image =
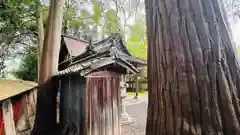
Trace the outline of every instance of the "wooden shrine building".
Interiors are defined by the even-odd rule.
[[[54,85],[58,90],[60,94],[60,116],[59,127],[61,134],[66,135],[72,134],[81,135],[120,135],[120,126],[119,122],[120,110],[120,83],[121,75],[126,74],[128,70],[134,74],[140,73],[139,72],[136,66],[139,64],[145,64],[146,62],[133,57],[128,51],[123,42],[119,34],[114,34],[109,37],[97,43],[93,43],[69,37],[63,36],[59,62],[59,72],[53,76],[55,83]],[[75,51],[78,47],[77,46],[81,46],[82,50]],[[76,44],[71,46],[71,50],[68,44]],[[44,116],[40,120],[44,121]],[[78,55],[74,54],[78,52]],[[41,133],[45,133],[42,130]]]

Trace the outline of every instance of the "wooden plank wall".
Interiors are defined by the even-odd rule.
[[[73,75],[65,76],[61,78],[60,93],[60,125],[62,134],[70,134],[70,133],[74,134],[78,134],[82,135],[82,128],[84,113],[83,115],[84,110],[83,112],[84,106],[83,108],[84,96],[85,81],[84,77],[83,77],[78,74]]]
[[[0,130],[0,135],[16,135],[27,130],[29,130],[32,128],[30,122],[30,118],[34,116],[35,114],[36,97],[34,97],[35,93],[36,93],[37,89],[34,89],[28,92],[17,96],[19,96],[22,97],[18,100],[13,102],[18,103],[21,105],[19,108],[14,108],[13,105],[12,100],[14,97],[6,99],[7,100],[1,101],[1,109],[2,115],[0,115],[0,121],[3,121],[4,129],[2,130]],[[17,118],[19,114],[19,119],[18,117],[16,121],[16,116]]]
[[[12,104],[10,99],[8,99],[4,101],[2,105],[3,118],[4,124],[5,134],[8,135],[16,135],[15,125],[13,117],[13,113]]]
[[[120,76],[114,75],[116,74],[111,74],[105,75],[105,73],[98,73],[100,74],[95,74],[92,76],[90,75],[85,78],[87,78],[86,82],[85,101],[85,120],[84,135],[119,135],[121,134],[119,121],[120,115]]]

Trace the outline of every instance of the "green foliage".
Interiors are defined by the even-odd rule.
[[[119,32],[120,28],[121,29],[119,21],[117,17],[117,14],[116,10],[112,9],[108,9],[110,10],[107,10],[106,14],[105,12],[106,20],[105,31],[107,35],[110,35],[112,33]]]
[[[130,26],[129,27],[130,31],[130,35],[126,43],[126,45],[129,50],[131,54],[139,58],[141,58],[145,60],[147,60],[147,43],[146,32],[146,28],[145,19],[143,15],[141,16],[138,17],[140,18],[137,18],[134,24]]]
[[[101,4],[95,0],[92,0],[93,8],[93,18],[92,18],[94,22],[98,25],[100,23],[101,15],[103,11],[103,8],[102,4]]]
[[[48,15],[49,13],[49,9],[48,11],[49,6],[47,5],[41,5],[42,16],[43,22],[47,22]]]
[[[100,34],[105,37],[117,32],[121,33],[126,30],[128,31],[126,42],[127,47],[131,53],[133,55],[139,58],[146,59],[147,57],[147,50],[145,29],[145,22],[144,15],[140,15],[134,24],[129,26],[127,25],[124,29],[122,22],[124,18],[119,18],[120,10],[117,10],[110,7],[107,8],[106,6],[97,0],[91,0],[90,6],[84,6],[80,9],[78,8],[75,0],[66,0],[66,4],[64,8],[63,19],[63,28],[66,28],[67,34],[77,36],[87,37],[89,36],[95,38]],[[0,44],[2,39],[4,39],[4,44],[12,45],[10,48],[14,50],[16,45],[20,46],[21,44],[16,44],[17,41],[13,42],[12,38],[23,33],[27,31],[36,31],[36,5],[39,4],[36,0],[8,0],[7,3],[0,8],[0,20],[5,20],[0,23],[0,33],[5,33],[3,34],[4,38],[0,37]],[[33,72],[35,68],[24,68],[24,66],[20,66],[19,72],[16,71],[15,75],[22,79],[32,80],[35,78]],[[28,52],[23,58],[21,65],[33,65],[34,61],[36,60],[31,53]],[[49,4],[42,3],[41,8],[44,23],[47,21]],[[0,66],[1,66],[2,52],[7,52],[3,50],[0,45]],[[22,43],[26,36],[24,36],[23,39],[19,39]],[[35,36],[30,40],[32,40],[36,41]],[[4,47],[8,49],[8,45]],[[92,11],[87,10],[92,8]],[[24,71],[27,76],[24,76]],[[3,55],[10,55],[7,53]],[[26,71],[31,70],[33,71]]]
[[[63,20],[70,20],[71,21],[76,15],[76,9],[72,7],[68,7],[67,11],[66,9],[63,17]]]
[[[0,10],[0,20],[4,20],[5,21],[1,21],[0,29],[0,33],[4,32],[7,33],[16,32],[16,30],[22,30],[28,28],[26,25],[33,20],[33,15],[35,12],[36,11],[32,8],[35,6],[35,3],[30,0],[17,0],[19,1],[12,0],[8,0],[5,4],[1,5]]]
[[[0,60],[0,76],[5,76],[4,69],[6,65],[5,64],[6,59],[7,59],[13,55],[14,52],[15,54],[17,49],[21,47],[17,44],[20,43],[22,39],[22,35],[26,34],[33,30],[36,25],[32,22],[34,22],[35,6],[35,2],[30,0],[8,0],[4,3],[1,3],[0,8]]]
[[[37,81],[37,60],[38,62],[37,57],[38,59],[37,55],[37,51],[35,47],[31,47],[27,48],[26,52],[21,61],[20,66],[17,70],[12,72],[15,77],[19,79],[33,81]]]

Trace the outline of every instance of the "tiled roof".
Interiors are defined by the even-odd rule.
[[[63,62],[68,66],[63,70],[59,71],[56,75],[62,75],[75,72],[79,72],[83,75],[85,75],[90,72],[97,69],[110,65],[110,66],[114,67],[117,65],[122,68],[130,71],[134,73],[135,73],[139,72],[135,66],[133,65],[136,64],[146,64],[146,61],[141,60],[134,57],[129,53],[127,49],[124,45],[120,35],[118,34],[114,34],[109,37],[99,42],[94,44],[90,44],[89,46],[85,48],[85,51],[81,53],[81,54]]]

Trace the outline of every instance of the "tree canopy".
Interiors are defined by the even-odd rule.
[[[38,56],[37,58],[37,52],[36,47],[29,47],[25,52],[25,54],[21,60],[20,65],[20,66],[17,70],[13,71],[13,75],[17,78],[24,80],[37,81],[37,69],[38,71],[37,63],[38,59],[37,61]]]
[[[146,46],[145,23],[145,16],[143,12],[140,12],[144,4],[139,0],[127,1],[117,0],[119,1],[112,0],[100,1],[96,0],[86,1],[66,0],[64,8],[63,19],[63,26],[62,33],[68,35],[79,37],[82,37],[88,40],[99,40],[113,33],[117,32],[122,34],[126,45],[132,55],[146,60],[147,56]],[[0,29],[1,30],[0,41],[3,45],[0,52],[1,58],[0,62],[1,67],[0,71],[3,72],[6,66],[5,61],[10,58],[19,57],[24,58],[20,60],[25,62],[26,56],[29,60],[30,58],[36,59],[33,57],[29,57],[29,53],[24,52],[30,47],[37,47],[37,26],[36,22],[37,16],[37,7],[40,3],[40,10],[42,14],[42,20],[45,28],[48,13],[49,1],[42,1],[38,4],[38,0],[30,1],[32,0],[23,0],[17,1],[9,0],[2,5],[0,18],[5,21],[1,22]],[[24,63],[22,61],[19,67],[23,67]],[[19,69],[22,73],[25,70]],[[39,55],[37,53],[36,53],[30,55]],[[1,73],[2,76],[7,73]],[[16,71],[13,72],[16,76]]]

